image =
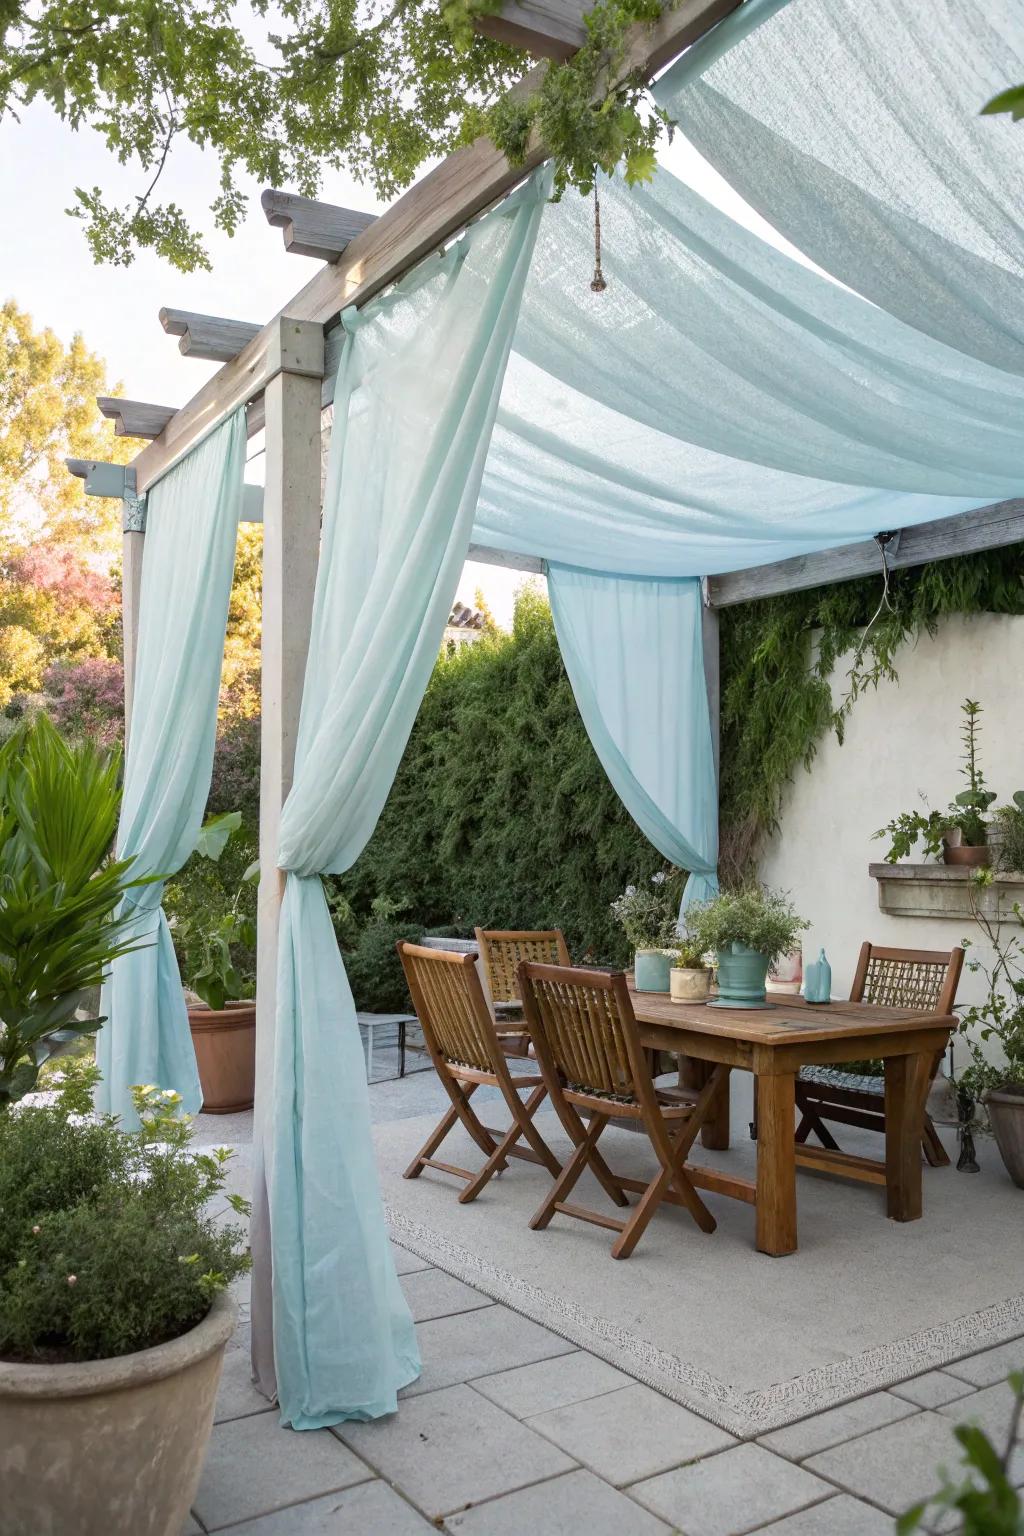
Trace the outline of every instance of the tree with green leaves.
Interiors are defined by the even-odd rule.
[[[118,161],[140,167],[139,192],[129,204],[117,206],[100,187],[76,187],[70,212],[82,221],[95,260],[127,265],[140,247],[153,249],[184,272],[210,265],[194,212],[158,198],[157,184],[177,144],[187,140],[218,160],[221,186],[210,211],[216,228],[233,234],[246,210],[240,174],[315,196],[325,169],[344,169],[388,200],[410,183],[423,163],[487,133],[514,164],[522,163],[532,135],[538,133],[555,158],[557,192],[570,185],[589,192],[596,167],[610,172],[623,159],[630,180],[650,178],[655,168],[654,149],[668,119],[646,93],[645,82],[626,65],[626,35],[633,22],[654,22],[664,9],[660,0],[599,0],[585,18],[586,41],[568,63],[539,65],[529,91],[507,94],[533,63],[523,51],[483,37],[473,27],[478,14],[498,12],[502,0],[393,0],[367,7],[356,0],[284,0],[271,11],[268,0],[250,0],[249,9],[220,0],[10,0],[0,11],[0,118],[16,119],[20,107],[41,98],[74,130],[93,129]]]

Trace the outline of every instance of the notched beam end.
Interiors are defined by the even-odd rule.
[[[176,408],[129,400],[118,397],[96,397],[99,410],[105,417],[114,421],[115,435],[149,439],[157,438],[176,413]]]
[[[374,216],[276,189],[265,189],[260,198],[269,225],[283,229],[285,247],[290,252],[333,262],[338,258],[353,239],[376,221]]]
[[[573,56],[584,43],[587,34],[581,18],[587,8],[570,0],[507,0],[499,12],[475,17],[474,29],[481,34],[496,41],[524,49],[535,57],[563,63]]]

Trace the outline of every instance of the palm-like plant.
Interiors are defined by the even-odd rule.
[[[145,882],[128,879],[130,861],[110,858],[120,804],[120,752],[101,750],[89,743],[65,744],[45,715],[39,715],[0,747],[0,1109],[34,1089],[42,1063],[69,1050],[79,1035],[95,1030],[103,1019],[75,1020],[89,990],[101,982],[112,959],[141,945],[125,935],[129,918],[114,915],[126,890]]]

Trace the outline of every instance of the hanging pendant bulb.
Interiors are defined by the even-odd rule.
[[[595,265],[593,277],[590,284],[591,291],[595,293],[602,293],[608,287],[601,268],[601,241],[600,206],[597,182],[597,171],[595,166],[594,191],[594,225],[595,247]]]

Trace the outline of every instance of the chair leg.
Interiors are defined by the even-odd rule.
[[[710,1079],[691,1116],[683,1125],[674,1142],[662,1123],[660,1130],[652,1129],[651,1141],[662,1165],[662,1171],[651,1181],[612,1247],[612,1257],[618,1259],[629,1258],[669,1188],[673,1186],[703,1232],[711,1234],[716,1230],[716,1220],[695,1189],[684,1169],[686,1155],[696,1138],[713,1095],[714,1085]]]
[[[478,1084],[473,1083],[464,1088],[445,1075],[438,1074],[451,1100],[451,1106],[407,1169],[402,1177],[410,1179],[418,1177],[427,1161],[431,1158],[454,1126],[459,1120],[487,1159],[491,1159],[497,1144],[480,1123],[469,1103]],[[507,1160],[503,1157],[498,1165],[501,1170],[507,1167]]]
[[[521,1100],[514,1089],[504,1094],[515,1125],[518,1125],[524,1138],[540,1162],[553,1177],[557,1178],[563,1167],[532,1122],[534,1116],[547,1094],[547,1086],[541,1082],[530,1094],[525,1101]]]
[[[495,1150],[478,1173],[470,1181],[465,1188],[458,1196],[459,1203],[467,1204],[473,1201],[486,1185],[494,1174],[506,1167],[508,1154],[523,1133],[523,1127],[516,1121],[497,1145]]]
[[[798,1083],[796,1094],[797,1108],[802,1116],[795,1134],[795,1139],[798,1144],[804,1144],[812,1133],[817,1137],[823,1147],[829,1150],[840,1150],[838,1143],[824,1124],[823,1111],[815,1104],[809,1101]]]
[[[594,1115],[582,1136],[577,1142],[574,1152],[559,1174],[547,1196],[528,1224],[532,1230],[542,1230],[547,1227],[555,1213],[556,1208],[572,1190],[591,1158],[596,1142],[608,1122],[608,1117],[604,1115]]]
[[[937,1131],[931,1117],[926,1114],[924,1121],[922,1144],[925,1157],[929,1165],[933,1167],[950,1166],[950,1158],[938,1135]]]

